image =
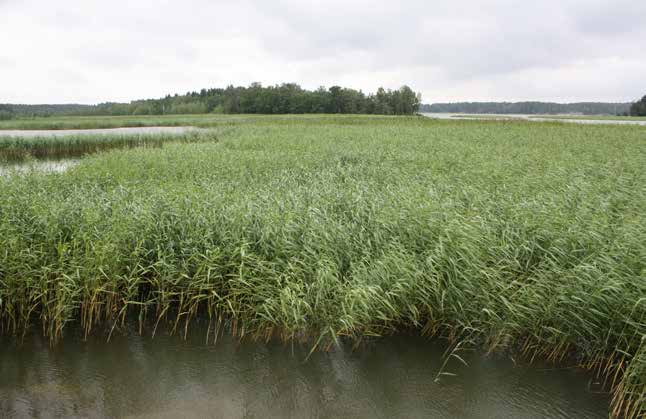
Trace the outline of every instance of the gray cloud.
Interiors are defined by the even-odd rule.
[[[509,0],[467,1],[436,4],[421,0],[410,0],[403,2],[355,0],[301,1],[296,0],[182,1],[162,1],[34,0],[14,1],[0,0],[0,39],[4,39],[0,61],[0,102],[93,102],[153,97],[205,87],[261,81],[266,84],[295,81],[309,88],[337,83],[370,91],[381,85],[395,89],[404,82],[421,91],[426,101],[467,100],[630,100],[646,93],[646,54],[642,53],[646,35],[646,3],[633,0],[548,0],[532,3]]]
[[[577,28],[586,33],[596,35],[602,37],[622,35],[637,32],[643,34],[646,14],[646,2],[632,0],[600,1],[591,1],[580,13],[575,15],[575,20]]]

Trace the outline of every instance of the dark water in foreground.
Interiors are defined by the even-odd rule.
[[[214,345],[204,343],[205,334],[199,333],[185,341],[177,337],[114,336],[108,344],[103,336],[84,342],[79,338],[67,337],[53,349],[38,335],[29,336],[21,346],[9,340],[0,340],[0,417],[80,417],[183,418],[202,417],[225,418],[602,418],[608,418],[609,395],[595,393],[588,389],[597,387],[587,373],[571,369],[555,369],[548,366],[515,366],[511,360],[486,358],[478,354],[462,352],[470,366],[464,367],[456,359],[449,362],[445,371],[458,375],[442,377],[439,383],[433,382],[441,366],[444,348],[426,339],[411,337],[392,337],[370,342],[353,351],[349,344],[328,352],[316,352],[306,361],[309,348],[275,343],[238,343],[224,336]]]

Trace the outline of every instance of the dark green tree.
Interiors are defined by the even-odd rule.
[[[646,97],[645,95],[642,99],[632,104],[631,108],[630,109],[630,115],[633,116],[646,116]]]
[[[183,94],[166,95],[164,98],[136,100],[129,103],[104,103],[97,105],[14,105],[0,109],[3,120],[15,116],[80,115],[148,115],[181,114],[223,113],[236,114],[285,114],[326,113],[404,115],[413,114],[419,110],[420,95],[405,85],[396,91],[380,89],[373,95],[366,95],[362,91],[334,85],[328,89],[321,87],[313,91],[307,90],[294,83],[288,83],[265,87],[258,83],[253,83],[247,87],[230,85],[225,89],[220,88],[204,89]]]
[[[0,120],[6,120],[13,119],[14,115],[14,113],[13,109],[10,105],[6,105],[0,104]]]

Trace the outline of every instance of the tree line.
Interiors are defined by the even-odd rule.
[[[645,95],[642,99],[636,102],[631,106],[630,111],[630,115],[633,116],[646,116],[646,97]]]
[[[298,84],[289,83],[264,87],[258,83],[254,83],[247,87],[234,87],[206,89],[173,96],[168,95],[164,98],[133,101],[128,104],[105,103],[96,106],[93,114],[128,115],[195,114],[205,113],[244,114],[284,114],[329,113],[403,115],[416,113],[419,108],[421,95],[417,94],[408,86],[404,86],[397,90],[378,89],[376,93],[367,95],[359,90],[334,86],[327,89],[322,87],[312,91],[301,88]]]
[[[15,114],[11,106],[12,105],[6,105],[0,104],[0,121],[4,120],[8,120],[13,118]]]
[[[16,117],[38,117],[56,115],[67,115],[71,116],[84,114],[94,107],[91,105],[71,104],[49,104],[39,105],[11,104],[0,104],[0,120],[12,119]]]
[[[97,105],[66,104],[62,105],[22,105],[0,104],[0,121],[17,117],[33,117],[59,115],[101,116],[106,115],[148,115],[217,113],[230,114],[241,113],[274,114],[333,113],[398,115],[409,115],[418,112],[503,114],[562,114],[646,116],[646,96],[634,103],[619,103],[585,102],[564,104],[548,102],[468,102],[421,104],[421,96],[406,85],[396,90],[378,89],[374,94],[365,94],[359,90],[337,86],[312,90],[303,89],[298,84],[290,83],[265,87],[258,83],[247,86],[205,89],[180,95],[176,94],[157,99],[136,100],[129,103],[108,102]]]
[[[469,102],[447,103],[438,103],[430,105],[423,105],[420,110],[422,112],[455,113],[492,114],[572,114],[595,115],[621,115],[628,114],[632,103],[605,103],[599,102],[561,103],[528,101],[526,102]]]
[[[249,86],[204,89],[187,93],[183,95],[170,95],[157,99],[136,100],[129,103],[103,103],[96,105],[9,105],[15,116],[80,115],[88,116],[113,115],[147,115],[216,113],[229,114],[303,114],[307,113],[348,114],[410,115],[418,112],[422,96],[405,85],[395,90],[379,88],[374,94],[366,94],[359,90],[337,86],[327,88],[321,87],[315,90],[304,89],[297,84],[291,83],[265,87],[258,83],[254,83]]]

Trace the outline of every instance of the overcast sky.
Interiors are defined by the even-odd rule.
[[[335,0],[317,1],[295,0],[172,0],[0,0],[0,103],[95,103],[105,101],[127,101],[232,84],[296,82],[307,88],[337,84],[370,92],[381,86],[394,89],[405,83],[422,93],[424,103],[469,100],[631,101],[646,94],[646,0],[481,0],[442,1],[420,0]]]

